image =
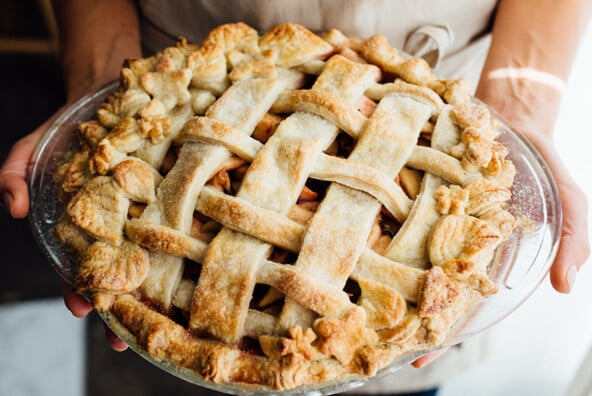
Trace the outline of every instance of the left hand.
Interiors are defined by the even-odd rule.
[[[590,254],[590,247],[588,235],[587,213],[588,209],[587,199],[585,193],[574,181],[554,147],[552,137],[545,135],[526,135],[535,146],[546,162],[554,176],[560,194],[563,216],[563,221],[558,251],[555,259],[550,269],[550,280],[554,288],[560,293],[569,293],[572,289],[579,269],[583,266]]]
[[[423,355],[411,363],[415,368],[421,368],[434,361],[447,352],[448,348],[447,346],[446,348],[440,349]]]
[[[93,309],[90,303],[79,294],[72,290],[72,286],[64,282],[62,289],[64,301],[65,305],[76,318],[85,318]],[[108,342],[113,350],[120,352],[125,351],[128,347],[128,345],[111,331],[106,325],[105,327],[105,334]]]

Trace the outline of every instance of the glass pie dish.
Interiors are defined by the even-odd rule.
[[[562,221],[559,195],[553,178],[546,164],[532,145],[521,135],[503,123],[498,140],[508,148],[509,158],[517,169],[509,210],[517,219],[524,219],[516,232],[497,249],[494,260],[490,265],[490,276],[500,289],[481,304],[464,320],[455,325],[444,346],[456,344],[490,327],[508,316],[529,297],[545,277],[557,251]],[[78,123],[92,119],[98,107],[117,87],[117,82],[113,82],[95,93],[84,97],[65,111],[53,124],[39,143],[33,156],[29,172],[30,210],[29,221],[34,235],[41,249],[59,275],[67,282],[72,282],[78,266],[76,258],[55,238],[53,230],[64,212],[64,204],[60,201],[58,188],[53,179],[53,172],[76,145],[75,133]],[[136,352],[160,368],[189,382],[218,391],[234,394],[276,394],[267,388],[242,384],[229,384],[217,385],[205,380],[190,370],[181,368],[169,362],[154,359],[137,343],[135,339],[116,318],[108,314],[102,314],[103,321]],[[362,385],[367,379],[349,378],[345,381],[316,383],[280,393],[284,394],[332,394]],[[370,380],[382,377],[408,364],[420,355],[429,351],[425,350],[418,354],[402,356]]]

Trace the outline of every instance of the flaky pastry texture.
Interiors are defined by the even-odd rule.
[[[515,231],[514,218],[507,209],[515,170],[504,146],[496,140],[499,125],[487,108],[472,101],[466,80],[438,80],[424,59],[404,57],[379,34],[366,39],[348,38],[335,29],[319,36],[297,24],[281,24],[260,35],[242,22],[216,27],[199,46],[183,40],[151,57],[127,60],[122,68],[119,88],[97,109],[96,118],[79,124],[77,150],[54,174],[67,208],[55,235],[80,258],[74,289],[90,296],[97,309],[116,318],[153,358],[188,368],[212,383],[246,383],[276,390],[374,375],[398,358],[439,347],[476,304],[497,291],[488,274],[497,247]]]

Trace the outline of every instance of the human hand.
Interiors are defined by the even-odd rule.
[[[545,109],[545,102],[550,103],[560,100],[555,96],[542,94],[529,94],[527,100],[515,101],[510,100],[502,101],[489,98],[485,98],[512,127],[519,131],[532,143],[543,158],[555,180],[557,185],[561,201],[563,220],[558,250],[549,272],[550,281],[554,289],[561,293],[569,293],[573,287],[579,270],[586,261],[590,254],[587,218],[588,205],[585,194],[572,177],[555,148],[552,130],[556,113],[552,109],[558,107],[558,103],[551,105],[547,115],[536,117],[542,113],[534,109],[538,108]]]
[[[560,293],[569,293],[573,287],[578,271],[585,262],[590,254],[587,219],[587,200],[584,193],[575,182],[564,165],[553,145],[552,138],[544,135],[530,135],[529,138],[544,158],[555,178],[562,201],[563,221],[559,248],[555,259],[550,269],[550,280],[554,288]],[[417,368],[421,368],[437,359],[448,350],[445,348],[422,356],[414,361],[412,365]]]
[[[97,78],[77,85],[76,90],[68,93],[68,99],[67,103],[57,110],[51,117],[29,134],[17,141],[11,149],[6,159],[0,168],[0,192],[1,204],[5,207],[12,217],[19,219],[25,218],[28,214],[30,201],[28,192],[27,179],[31,158],[38,143],[53,123],[62,113],[66,108],[87,92],[91,92],[110,80],[107,75],[106,77]]]
[[[90,303],[79,294],[73,291],[72,286],[64,282],[62,289],[64,301],[65,305],[75,317],[82,318],[86,317],[93,309]],[[108,342],[115,351],[125,351],[128,347],[126,343],[118,337],[105,325],[105,334]]]
[[[29,196],[26,178],[31,157],[40,139],[49,127],[57,117],[60,112],[59,110],[56,114],[45,122],[34,131],[21,139],[14,144],[5,161],[0,169],[0,195],[2,199],[2,203],[12,217],[20,219],[27,216],[29,208]]]
[[[587,200],[585,194],[572,177],[554,146],[553,131],[561,99],[561,91],[556,87],[525,79],[514,79],[508,78],[483,79],[477,91],[476,96],[496,111],[508,124],[525,136],[542,156],[555,180],[560,195],[563,220],[558,250],[549,272],[550,281],[554,289],[561,293],[569,293],[573,287],[579,270],[590,254],[587,218]]]
[[[448,348],[447,346],[446,348],[440,349],[423,355],[418,358],[411,363],[415,368],[421,368],[434,361],[447,352]]]
[[[549,273],[551,283],[555,290],[562,293],[569,293],[573,287],[578,271],[590,255],[587,218],[587,200],[584,192],[574,181],[554,146],[552,135],[544,132],[543,128],[531,128],[537,124],[523,114],[533,114],[529,111],[524,112],[512,111],[514,107],[505,102],[501,105],[495,100],[487,101],[496,107],[498,111],[503,112],[506,119],[511,125],[521,131],[535,147],[544,159],[556,181],[561,199],[563,221],[558,251]],[[434,361],[446,352],[447,348],[423,355],[411,364],[418,369]]]
[[[13,218],[25,218],[28,213],[30,204],[27,181],[27,176],[32,154],[43,135],[63,110],[65,105],[49,119],[31,133],[15,143],[0,170],[0,194],[3,204]],[[63,291],[63,296],[66,307],[77,317],[82,318],[92,311],[92,306],[81,296],[73,291],[70,285],[64,284]],[[121,351],[127,349],[127,345],[106,327],[106,338],[114,350]]]
[[[550,269],[550,281],[555,290],[562,293],[569,293],[572,289],[576,279],[577,273],[586,261],[590,254],[590,248],[588,234],[587,216],[588,206],[586,196],[582,189],[577,185],[564,164],[554,146],[552,137],[548,135],[526,133],[527,136],[545,160],[551,171],[557,184],[561,200],[563,221],[558,251],[555,259]]]

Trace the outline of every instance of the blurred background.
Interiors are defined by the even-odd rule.
[[[60,395],[64,396],[125,395],[162,395],[175,385],[175,392],[196,394],[198,389],[158,370],[130,351],[114,353],[105,342],[101,322],[94,314],[83,320],[73,318],[62,303],[60,279],[42,255],[32,237],[27,220],[14,220],[1,209],[0,219],[0,395]],[[592,363],[581,365],[592,344],[592,262],[581,270],[571,295],[561,295],[553,291],[547,279],[524,305],[512,315],[491,330],[498,341],[489,359],[443,384],[438,396],[477,395],[535,395],[544,396],[592,394],[577,392],[592,375]],[[4,160],[13,143],[47,119],[64,101],[57,54],[57,36],[55,23],[48,0],[33,1],[0,0],[0,126],[0,162]],[[592,76],[592,29],[588,28],[568,84],[557,127],[556,144],[572,174],[591,200],[592,190],[591,165],[592,127],[589,122],[592,111]],[[592,236],[592,216],[588,213],[590,230]],[[579,369],[582,380],[575,379]]]

